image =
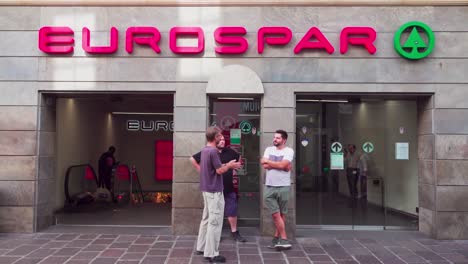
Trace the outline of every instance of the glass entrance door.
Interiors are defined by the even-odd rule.
[[[243,165],[241,169],[237,170],[234,176],[234,187],[239,199],[238,217],[239,225],[257,226],[259,222],[260,192],[259,194],[260,172],[260,167],[259,163],[260,157],[260,135],[261,131],[260,124],[260,99],[249,98],[245,99],[239,98],[231,98],[227,99],[217,98],[211,98],[210,103],[210,124],[219,126],[221,129],[226,141],[226,146],[235,150],[240,154]]]
[[[315,99],[313,100],[298,100],[296,104],[296,151],[297,155],[296,166],[297,224],[309,226],[332,226],[348,228],[363,228],[367,229],[392,227],[417,228],[417,207],[418,203],[417,174],[417,137],[416,133],[417,119],[416,101],[378,100],[337,100]]]

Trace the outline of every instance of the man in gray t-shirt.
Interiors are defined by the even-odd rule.
[[[207,145],[201,150],[200,175],[200,189],[202,192],[204,203],[203,215],[200,224],[197,242],[197,254],[202,254],[211,262],[226,262],[225,257],[219,255],[219,244],[221,236],[221,232],[223,221],[224,208],[223,185],[223,178],[222,174],[231,169],[238,169],[242,165],[234,159],[223,165],[220,159],[218,151],[216,147],[222,137],[221,130],[217,127],[209,127],[206,132]]]
[[[261,163],[266,172],[265,186],[264,191],[264,201],[272,216],[276,228],[275,235],[270,246],[269,247],[279,250],[290,249],[291,245],[286,236],[285,224],[291,181],[290,179],[291,175],[291,163],[294,157],[294,151],[285,145],[288,137],[287,133],[283,130],[276,130],[273,141],[273,146],[266,148]]]

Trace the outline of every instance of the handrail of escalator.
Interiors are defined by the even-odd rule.
[[[96,174],[94,169],[91,164],[87,163],[89,164],[83,164],[75,165],[68,167],[65,177],[64,188],[65,193],[66,201],[70,203],[72,202],[68,189],[69,179],[69,174],[71,173],[72,169],[80,167],[89,167],[92,171],[94,175],[94,178],[96,182],[96,186],[98,186],[98,183],[97,174]]]

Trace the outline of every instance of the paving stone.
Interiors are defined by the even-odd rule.
[[[10,240],[5,243],[0,244],[0,249],[15,249],[27,243],[29,241],[25,240]]]
[[[80,259],[80,260],[75,259],[71,259],[69,260],[64,264],[87,264],[91,261],[89,260],[84,260]]]
[[[164,264],[166,260],[166,257],[160,256],[146,256],[141,262],[141,264]]]
[[[56,249],[40,249],[36,250],[27,255],[27,257],[32,258],[44,258],[48,256],[52,255],[58,250]]]
[[[51,241],[50,239],[34,239],[30,241],[26,244],[31,245],[43,245]]]
[[[62,264],[66,262],[69,258],[70,257],[64,256],[51,256],[46,258],[45,258],[39,263],[44,264]]]
[[[113,264],[117,262],[117,259],[115,258],[97,258],[95,259],[91,262],[89,263],[94,264]]]
[[[42,258],[22,258],[13,263],[16,264],[35,264],[40,262],[41,260],[42,262]]]
[[[312,262],[307,258],[296,258],[294,257],[290,258],[288,257],[287,259],[289,264],[311,264]]]
[[[136,235],[122,235],[120,236],[119,236],[115,242],[132,242],[136,240],[140,236]]]
[[[10,257],[0,256],[0,263],[5,264],[9,264],[14,262],[20,258],[18,257]]]
[[[177,241],[195,241],[197,240],[197,236],[183,235],[182,236],[178,236],[177,239]]]
[[[79,239],[68,243],[65,246],[65,248],[82,248],[88,245],[93,241],[91,240]]]
[[[177,237],[171,236],[158,236],[157,240],[160,241],[175,241]]]
[[[40,234],[35,238],[38,239],[54,239],[58,237],[59,235],[60,237],[60,234],[46,233],[42,234]]]
[[[192,249],[178,248],[174,248],[170,253],[169,258],[190,258],[193,252],[193,250]]]
[[[99,239],[116,239],[118,236],[119,235],[107,234],[103,234],[99,236]]]
[[[369,255],[356,255],[358,256],[354,256],[356,260],[360,262],[360,263],[373,264],[379,264],[381,263],[378,259],[373,256]]]
[[[146,252],[150,249],[150,245],[133,245],[128,248],[128,252],[139,253],[137,252],[142,253]]]
[[[82,234],[84,235],[80,235],[78,238],[78,239],[89,240],[93,240],[99,236],[100,235],[94,234]]]
[[[167,256],[169,253],[169,249],[152,249],[147,252],[147,255],[152,256]]]
[[[159,249],[168,248],[172,248],[174,244],[174,242],[154,242],[156,243],[152,245],[152,248]]]
[[[304,247],[304,249],[305,253],[310,254],[326,254],[326,253],[323,248],[317,247]]]
[[[254,247],[250,248],[239,248],[238,251],[240,255],[248,254],[252,254],[257,255],[259,254],[259,251],[257,247]]]
[[[309,259],[314,262],[325,262],[323,261],[333,262],[333,260],[327,255],[308,255]]]
[[[420,256],[429,261],[444,261],[444,259],[439,256],[435,253],[430,251],[413,251],[419,256]]]
[[[278,259],[264,259],[264,264],[286,264],[286,260]]]
[[[156,238],[151,238],[141,237],[143,238],[139,238],[132,243],[136,245],[139,244],[150,245],[154,243],[156,240]]]
[[[196,244],[195,241],[176,241],[174,247],[175,248],[193,248],[195,245]]]
[[[40,248],[49,249],[56,249],[63,248],[65,244],[66,243],[62,242],[53,241],[51,242],[50,242],[46,244],[45,244]]]
[[[167,259],[165,263],[168,264],[183,264],[190,263],[190,258],[170,258],[168,259]]]
[[[94,240],[91,245],[108,245],[113,243],[115,239],[103,239],[99,238],[99,239]]]
[[[79,252],[80,250],[80,248],[63,248],[54,253],[55,256],[72,256]]]
[[[100,251],[98,252],[102,251],[108,247],[108,245],[90,245],[88,246],[81,251]]]
[[[78,237],[80,236],[77,234],[63,234],[55,238],[56,241],[69,241],[73,240]]]
[[[262,252],[262,256],[264,260],[267,259],[284,259],[284,255],[280,252]]]
[[[100,254],[100,257],[105,257],[118,258],[123,255],[126,251],[127,250],[121,249],[108,249],[104,251]]]
[[[305,258],[307,257],[305,253],[301,250],[296,250],[292,249],[292,250],[283,251],[283,252],[288,258],[293,257],[298,257]]]
[[[240,263],[243,264],[257,264],[262,263],[261,256],[259,255],[240,255],[239,260]]]
[[[141,262],[137,261],[117,261],[116,264],[138,264]],[[158,264],[158,262],[154,262],[154,264]]]
[[[121,260],[140,260],[144,258],[145,257],[145,253],[127,253],[120,257]]]
[[[38,245],[23,245],[25,246],[21,246],[13,250],[12,250],[5,254],[7,256],[23,256],[28,254],[40,248],[40,246]]]
[[[93,259],[97,256],[98,256],[100,252],[95,251],[97,252],[87,251],[89,252],[80,252],[74,256],[73,257],[72,259],[75,260],[89,260]]]
[[[116,242],[112,244],[108,247],[111,248],[125,248],[125,249],[130,247],[131,243],[132,242]]]

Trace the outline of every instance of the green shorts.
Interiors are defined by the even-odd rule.
[[[273,214],[279,212],[282,214],[286,214],[288,210],[288,203],[290,188],[290,186],[282,186],[278,187],[272,186],[265,186],[264,189],[264,195],[263,193],[264,201],[266,206],[272,215]]]

